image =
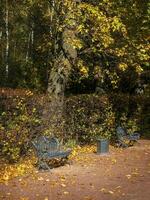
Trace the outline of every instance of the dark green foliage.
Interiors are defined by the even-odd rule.
[[[105,137],[109,138],[113,135],[115,124],[114,113],[113,113],[111,105],[109,103],[107,96],[85,95],[79,95],[77,96],[72,96],[66,99],[66,125],[67,137],[72,138],[76,138],[80,143],[94,142],[96,138],[101,138]]]
[[[115,114],[116,125],[122,124],[123,126],[127,128],[130,133],[136,131],[140,132],[142,136],[142,137],[146,137],[148,138],[150,137],[149,130],[150,126],[149,125],[149,105],[150,99],[149,94],[144,93],[144,95],[133,95],[121,93],[110,93],[109,98],[110,102],[112,103]]]

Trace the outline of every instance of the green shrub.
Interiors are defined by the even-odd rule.
[[[129,133],[136,131],[139,131],[142,135],[143,136],[147,138],[150,138],[150,131],[149,133],[150,127],[150,107],[149,103],[150,101],[149,94],[145,93],[141,95],[132,95],[120,93],[113,93],[109,94],[109,99],[112,105],[113,105],[113,109],[115,113],[116,123],[116,125],[121,124],[127,129]]]
[[[84,143],[95,142],[96,137],[97,138],[111,138],[112,135],[114,131],[115,123],[115,116],[113,112],[112,107],[109,103],[108,99],[106,95],[101,96],[91,95],[77,95],[79,96],[75,96],[69,97],[66,101],[66,127],[67,137],[74,138],[72,139],[77,139],[79,142]]]
[[[40,121],[38,117],[37,109],[32,105],[29,106],[28,103],[29,99],[26,97],[16,97],[12,99],[12,102],[11,107],[12,108],[6,109],[6,111],[1,113],[0,122],[0,133],[1,131],[0,137],[0,141],[1,155],[6,158],[9,162],[14,162],[18,160],[19,160],[20,156],[21,156],[25,155],[28,150],[30,145],[31,139],[33,136],[34,129],[40,124]]]
[[[69,139],[65,144],[66,149],[67,148],[71,148],[72,149],[77,146],[77,141],[74,139]]]
[[[127,130],[130,133],[137,131],[143,132],[146,137],[150,137],[149,130],[149,101],[148,97],[136,96],[131,96],[123,94],[112,94],[106,95],[84,94],[66,97],[64,100],[63,108],[60,108],[61,114],[60,114],[58,105],[54,105],[51,108],[51,99],[45,95],[33,95],[31,91],[22,92],[18,91],[13,95],[10,91],[8,95],[1,95],[0,102],[0,154],[10,162],[14,162],[20,159],[24,155],[26,154],[31,146],[31,140],[41,134],[49,136],[54,136],[64,140],[68,147],[72,147],[79,143],[81,144],[90,143],[95,143],[97,138],[104,138],[115,139],[115,129],[117,125],[121,123]]]

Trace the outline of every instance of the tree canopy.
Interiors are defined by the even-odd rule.
[[[124,89],[122,82],[127,81],[127,74],[133,74],[132,85],[136,85],[139,80],[140,75],[144,70],[148,70],[149,64],[149,29],[148,25],[149,19],[150,5],[148,1],[132,0],[128,1],[120,0],[106,0],[96,1],[84,0],[80,1],[64,0],[25,0],[21,2],[16,0],[11,1],[7,0],[1,0],[1,24],[0,33],[1,47],[0,51],[1,57],[0,62],[1,86],[33,88],[40,90],[47,90],[50,73],[54,66],[55,60],[63,56],[68,60],[71,65],[68,75],[70,78],[67,82],[68,88],[72,85],[76,85],[76,87],[82,87],[86,89],[85,83],[94,90],[95,82],[98,83],[107,90],[112,89],[116,90],[118,88],[124,91],[131,90],[128,82]],[[69,48],[75,49],[74,53],[76,58],[72,59],[70,56],[71,52],[67,52]],[[67,45],[68,49],[64,49]],[[64,38],[65,32],[67,34]]]

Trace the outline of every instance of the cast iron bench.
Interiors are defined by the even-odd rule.
[[[138,142],[136,141],[140,139],[140,134],[136,132],[132,133],[133,134],[128,134],[127,132],[123,127],[119,126],[116,128],[117,139],[118,147],[123,147],[123,148],[131,146],[135,143],[133,142]]]
[[[33,141],[32,143],[36,151],[36,152],[38,159],[38,168],[41,169],[45,169],[50,170],[50,168],[46,162],[54,158],[68,159],[69,154],[70,156],[71,150],[69,149],[64,151],[60,144],[57,138],[53,137],[54,138],[49,138],[45,136],[40,136],[40,137]]]

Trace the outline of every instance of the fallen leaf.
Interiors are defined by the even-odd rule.
[[[129,174],[125,176],[129,179],[131,178],[131,175]]]
[[[88,200],[92,200],[93,198],[89,196],[85,196],[84,199]]]
[[[68,195],[70,193],[67,191],[62,192],[66,195]]]
[[[118,186],[114,189],[120,189],[121,187],[122,186]]]
[[[113,158],[112,160],[111,160],[114,165],[117,161],[117,160]]]
[[[45,180],[41,177],[38,177],[39,182],[40,181]]]
[[[62,187],[66,187],[66,185],[62,183],[61,185]]]
[[[111,191],[107,191],[109,192],[107,193],[114,194],[114,192],[110,190]]]
[[[138,172],[134,172],[133,171],[132,175],[136,176],[140,174]]]
[[[20,200],[29,200],[29,198],[25,197],[21,197]]]
[[[106,188],[101,188],[100,191],[104,193],[108,193],[107,192]]]

